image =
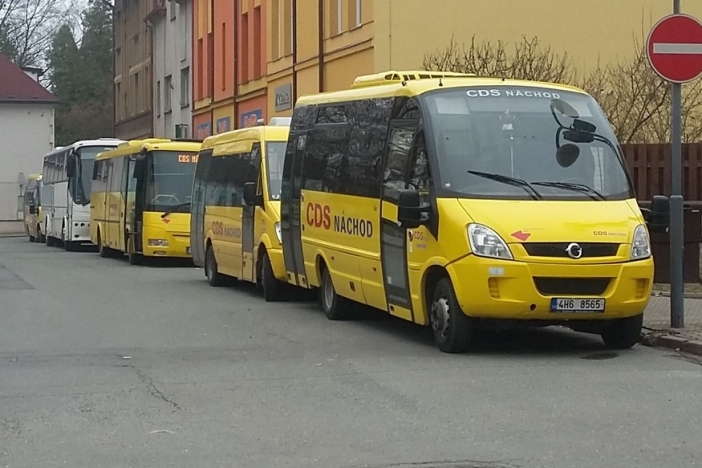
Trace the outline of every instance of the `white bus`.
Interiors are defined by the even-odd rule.
[[[67,250],[73,250],[76,245],[90,243],[89,221],[90,217],[90,196],[94,158],[100,153],[114,148],[123,141],[109,138],[79,141],[67,146],[57,148],[45,156],[43,167],[42,213],[45,230],[45,243],[50,246],[62,246]]]

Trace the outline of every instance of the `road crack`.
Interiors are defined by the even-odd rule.
[[[181,411],[182,407],[176,402],[165,395],[158,387],[152,378],[136,366],[129,364],[125,365],[121,365],[118,367],[126,367],[132,369],[138,377],[139,381],[145,385],[149,394],[160,399],[171,406],[176,410]]]

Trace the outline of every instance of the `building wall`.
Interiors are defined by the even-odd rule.
[[[306,94],[343,89],[349,87],[357,75],[373,72],[375,61],[373,43],[374,24],[373,19],[373,6],[378,0],[321,0],[322,9],[320,14],[320,0],[297,0],[297,29],[296,40],[288,39],[288,14],[288,8],[292,8],[292,0],[271,0],[269,27],[268,62],[268,118],[291,115],[291,108],[285,104],[276,106],[276,102],[287,102],[286,93],[291,89],[292,103],[298,97]],[[322,23],[323,48],[320,52],[320,15]],[[293,73],[293,48],[295,53],[295,73]],[[276,22],[276,11],[279,16]]]
[[[201,139],[211,134],[204,134],[205,123],[209,122],[209,131],[212,131],[212,118],[210,106],[212,103],[214,91],[214,67],[215,63],[214,50],[214,34],[212,24],[212,0],[193,0],[193,52],[192,57],[193,107],[192,111],[193,117],[194,136]]]
[[[151,12],[157,0],[117,0],[115,4],[114,25],[114,41],[115,49],[114,58],[115,136],[122,139],[128,139],[152,135],[151,102],[152,77],[151,62],[152,39],[150,30],[144,20]]]
[[[513,44],[524,36],[528,38],[538,37],[542,44],[561,54],[567,52],[582,73],[596,68],[598,64],[610,64],[629,57],[635,52],[634,38],[644,41],[650,28],[656,21],[672,12],[672,2],[657,0],[591,0],[581,5],[550,0],[534,0],[518,2],[513,0],[492,0],[488,2],[473,0],[432,0],[429,13],[427,0],[374,0],[373,15],[375,19],[375,66],[376,71],[392,69],[420,69],[425,54],[445,49],[453,37],[457,43],[469,43],[474,34],[478,42],[503,40]],[[702,19],[702,2],[683,1],[683,11]]]
[[[172,1],[167,2],[165,11],[153,18],[153,100],[154,137],[176,138],[176,125],[186,124],[189,130],[192,121],[191,108],[192,83],[191,78],[192,36],[192,1],[188,0]],[[191,137],[192,131],[179,135],[183,137]]]
[[[18,218],[18,197],[23,194],[24,186],[28,175],[42,172],[43,157],[54,148],[54,111],[51,105],[27,104],[10,104],[0,103],[0,141],[7,142],[4,146],[0,159],[4,168],[0,172],[0,233],[15,232],[24,232],[23,224]],[[20,141],[21,145],[10,143]]]
[[[256,116],[261,119],[267,119],[267,89],[268,85],[266,52],[267,46],[267,18],[269,13],[266,1],[258,0],[238,0],[237,23],[238,59],[236,108],[237,118],[237,128],[249,126]]]

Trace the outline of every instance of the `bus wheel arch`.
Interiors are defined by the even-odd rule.
[[[336,321],[347,320],[353,318],[356,305],[350,300],[338,294],[336,291],[328,264],[322,255],[317,255],[316,266],[319,277],[319,303],[321,308],[329,320]]]
[[[425,319],[431,330],[436,344],[442,352],[453,353],[461,353],[467,351],[473,343],[475,321],[466,315],[461,308],[456,296],[452,281],[448,272],[443,266],[434,265],[427,270],[424,277],[423,300],[425,307]]]
[[[205,272],[208,283],[213,287],[219,287],[225,285],[225,277],[219,272],[213,246],[209,239],[206,245],[205,266]]]

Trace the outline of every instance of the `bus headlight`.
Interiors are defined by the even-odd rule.
[[[513,257],[509,248],[502,238],[493,230],[483,225],[477,224],[470,224],[468,227],[468,236],[472,252],[478,256],[512,260]]]
[[[645,259],[651,256],[651,248],[648,233],[644,225],[640,225],[635,229],[632,243],[630,256],[631,260],[638,260]]]
[[[170,245],[169,244],[168,240],[164,239],[148,239],[148,246],[153,247],[167,247]]]
[[[275,225],[275,230],[278,240],[282,245],[282,235],[280,222],[276,222]]]

